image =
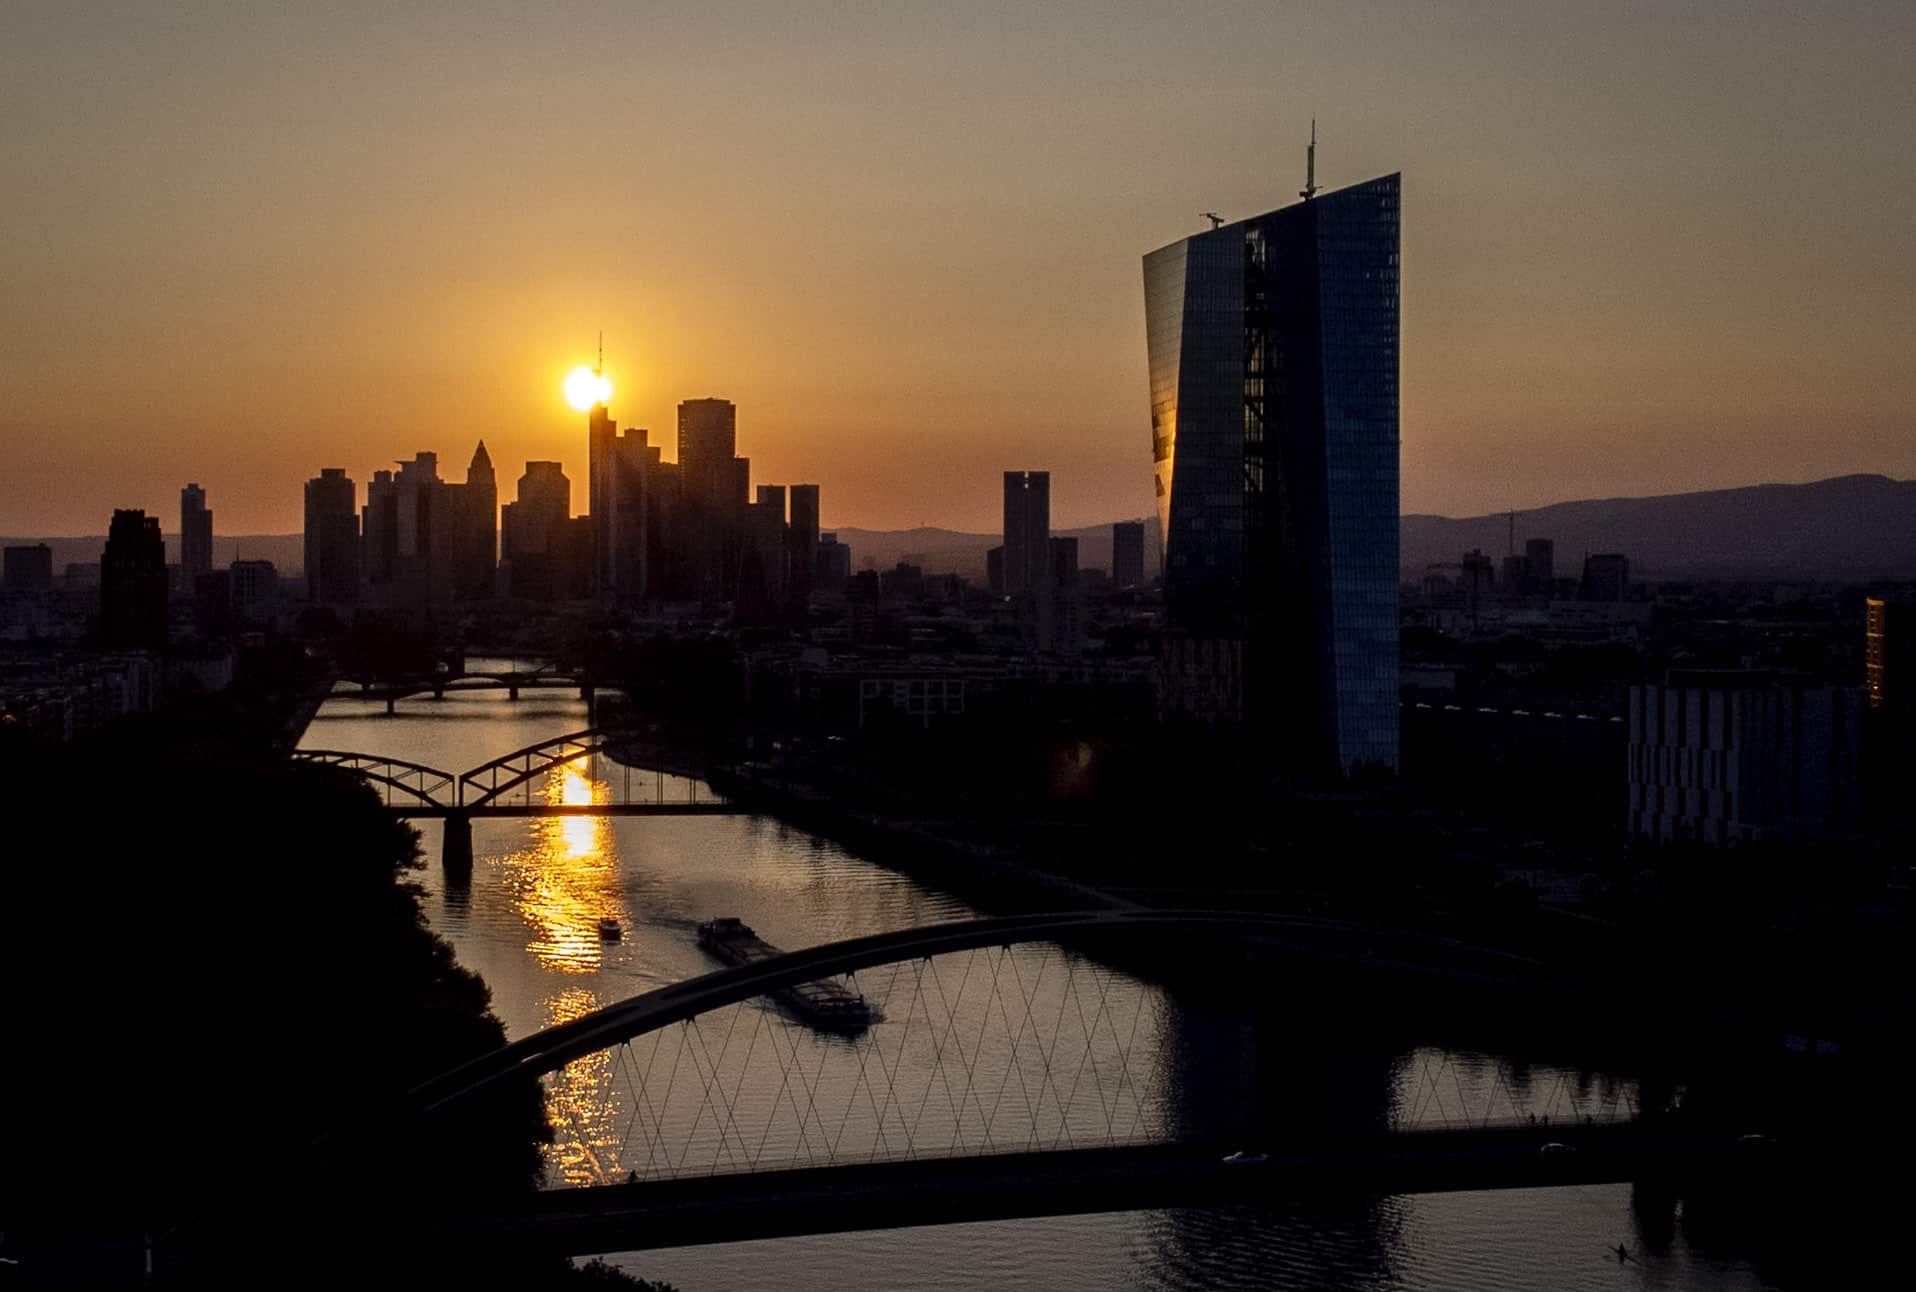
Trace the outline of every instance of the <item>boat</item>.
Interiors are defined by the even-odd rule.
[[[861,1032],[878,1020],[878,1013],[864,998],[835,979],[823,979],[782,988],[770,993],[797,1018],[820,1030],[844,1034]],[[747,965],[780,956],[784,952],[761,939],[752,928],[735,917],[721,917],[698,925],[698,943],[702,949],[729,966]]]
[[[616,918],[604,917],[597,922],[597,928],[600,939],[608,941],[619,941],[622,937],[622,926]]]

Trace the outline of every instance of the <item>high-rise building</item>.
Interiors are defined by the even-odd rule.
[[[502,509],[501,546],[507,593],[514,597],[545,601],[568,595],[576,579],[568,577],[564,559],[570,508],[570,483],[558,461],[528,461],[517,485],[517,498]]]
[[[1112,582],[1118,588],[1141,587],[1145,583],[1144,562],[1144,523],[1137,521],[1115,523],[1113,527],[1113,549]]]
[[[1502,590],[1509,596],[1520,596],[1527,585],[1527,562],[1523,556],[1512,553],[1505,556],[1501,564],[1501,580]]]
[[[447,571],[450,548],[447,519],[443,516],[442,492],[444,485],[437,472],[437,453],[419,450],[411,462],[401,462],[391,482],[394,502],[395,528],[390,597],[392,604],[406,608],[423,608],[450,598],[451,589]]]
[[[1047,587],[1046,573],[1050,538],[1049,513],[1049,471],[1006,471],[1003,478],[1004,490],[1003,519],[1005,590],[1011,596],[1036,595]]]
[[[1460,566],[1465,611],[1474,623],[1491,602],[1495,587],[1495,566],[1492,558],[1480,550],[1474,549],[1462,555]]]
[[[1177,656],[1237,661],[1201,676],[1227,679],[1231,707],[1198,698],[1195,710],[1249,719],[1268,730],[1281,761],[1306,776],[1367,764],[1395,767],[1398,759],[1399,177],[1394,174],[1319,196],[1312,184],[1306,201],[1179,240],[1147,255],[1143,261],[1155,473],[1170,629],[1185,641],[1242,644]]]
[[[1872,710],[1895,713],[1905,720],[1916,719],[1916,602],[1869,596],[1866,600],[1865,627],[1865,678],[1868,703]]]
[[[650,561],[656,546],[648,529],[658,510],[649,495],[661,454],[649,441],[649,430],[634,427],[621,433],[604,405],[595,405],[589,412],[588,502],[593,545],[592,580],[596,594],[605,601],[638,601],[651,594]]]
[[[758,488],[756,500],[745,507],[741,531],[740,567],[736,597],[739,615],[743,620],[765,623],[787,604],[790,545],[785,519],[786,497],[784,486],[764,485]]]
[[[1548,594],[1554,589],[1554,543],[1551,539],[1533,538],[1526,541],[1524,558],[1525,566],[1525,592]]]
[[[52,554],[50,546],[43,544],[9,546],[4,549],[4,591],[9,596],[30,597],[50,594],[52,590]]]
[[[1602,602],[1619,602],[1625,599],[1629,583],[1629,561],[1626,555],[1611,553],[1585,556],[1580,595],[1580,600]]]
[[[100,636],[106,645],[117,648],[162,650],[167,642],[167,566],[159,519],[136,510],[114,510],[101,563]]]
[[[816,484],[793,484],[790,489],[790,512],[788,537],[791,545],[789,591],[789,599],[796,609],[802,611],[809,601],[815,577],[816,552],[819,540],[820,486]]]
[[[362,508],[360,556],[362,574],[366,582],[381,590],[391,582],[397,558],[398,517],[397,512],[398,493],[394,473],[389,470],[375,470],[369,483],[366,505]]]
[[[1047,584],[1040,620],[1040,648],[1066,654],[1081,653],[1084,645],[1083,596],[1079,578],[1078,541],[1076,537],[1053,537],[1048,540]]]
[[[241,629],[266,630],[276,626],[278,611],[279,580],[276,568],[271,561],[260,559],[243,559],[232,562],[228,569],[230,602],[234,621]]]
[[[822,592],[842,595],[851,577],[851,552],[849,546],[839,541],[835,533],[828,532],[820,534],[814,573],[815,588]]]
[[[442,485],[447,571],[454,595],[467,600],[485,599],[493,594],[498,560],[498,498],[495,472],[485,445],[481,439],[469,463],[465,483]]]
[[[189,593],[199,577],[212,569],[213,513],[206,507],[204,490],[196,483],[189,483],[180,493],[181,521],[181,584]]]
[[[749,462],[736,456],[736,410],[731,401],[717,398],[685,400],[678,405],[678,460],[683,517],[684,546],[691,591],[704,600],[721,600],[736,593],[740,523],[749,494]]]
[[[359,570],[359,517],[355,482],[347,476],[344,468],[326,468],[305,483],[303,559],[308,600],[314,604],[342,606],[357,602]]]

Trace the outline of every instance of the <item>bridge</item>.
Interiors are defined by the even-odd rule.
[[[368,676],[351,677],[345,680],[358,685],[360,697],[385,701],[387,716],[396,716],[396,702],[410,697],[430,694],[435,701],[443,701],[447,695],[476,691],[506,690],[511,701],[517,701],[524,690],[572,690],[589,705],[593,700],[600,684],[584,671],[570,671],[551,666],[543,666],[529,671],[507,670],[483,670],[383,680]]]
[[[512,818],[619,815],[630,816],[740,815],[748,811],[702,786],[697,772],[662,749],[648,748],[638,734],[613,728],[592,728],[547,739],[500,756],[461,774],[382,755],[326,749],[297,749],[290,756],[297,761],[341,767],[367,780],[378,790],[389,813],[407,819],[440,819],[443,823],[442,861],[455,874],[470,869],[472,861],[471,822],[474,818]],[[550,772],[583,761],[592,762],[615,751],[628,755],[626,761],[615,761],[616,774],[606,779],[608,795],[576,803],[540,795]],[[637,758],[659,765],[647,768],[630,765]],[[677,772],[664,766],[677,762]]]
[[[414,1089],[389,1130],[407,1143],[512,1090],[542,1081],[560,1143],[553,1166],[568,1186],[439,1218],[448,1241],[572,1255],[864,1229],[1105,1211],[1593,1183],[1656,1182],[1676,1189],[1745,1186],[1805,1169],[1797,1147],[1748,1119],[1695,1124],[1672,1108],[1668,1063],[1683,1064],[1686,1046],[1719,1048],[1731,1031],[1686,1020],[1684,1040],[1634,1072],[1486,1059],[1445,1049],[1437,1034],[1464,1012],[1530,1018],[1547,1009],[1582,1017],[1601,994],[1530,961],[1421,934],[1277,915],[1135,909],[982,919],[904,930],[791,952],[646,992],[525,1038]],[[868,1003],[868,1026],[824,1030],[789,1006],[791,987],[832,980]]]

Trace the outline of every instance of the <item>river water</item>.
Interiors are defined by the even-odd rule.
[[[1746,1258],[1697,1248],[1666,1212],[1640,1223],[1627,1186],[1411,1196],[1302,1214],[1247,1209],[1135,1213],[945,1226],[646,1252],[611,1258],[616,1265],[685,1289],[957,1289],[1025,1285],[1059,1289],[1315,1287],[1374,1288],[1756,1288],[1769,1286]],[[762,817],[573,817],[474,821],[471,884],[450,889],[438,864],[438,825],[422,822],[424,908],[431,924],[490,985],[495,1010],[514,1039],[604,1005],[717,967],[694,942],[699,921],[734,914],[785,949],[979,914],[971,905]],[[323,704],[301,745],[395,757],[457,772],[534,742],[590,725],[584,704],[559,692],[529,692],[518,703],[495,691],[401,702],[397,717],[344,691]],[[605,1056],[593,1056],[548,1079],[548,1104],[558,1131],[546,1164],[553,1188],[654,1173],[653,1161],[634,1150],[633,1121],[651,1110]],[[1163,1041],[1177,1024],[1153,987],[1098,969],[1099,994],[1125,1026],[1085,1032],[1094,1067],[1141,1030]],[[561,769],[528,789],[536,801],[587,803],[622,791],[623,769],[594,763]],[[844,1052],[792,1019],[749,1005],[735,1007],[751,1028],[776,1031],[786,1054],[830,1072]],[[1430,1103],[1419,1087],[1420,1055],[1399,1056],[1382,1073],[1382,1096],[1401,1121]],[[1138,1120],[1158,1123],[1179,1100],[1178,1077],[1134,1089]],[[1020,947],[1014,970],[1057,984],[1058,952]],[[1444,1079],[1488,1083],[1507,1075],[1496,1060],[1459,1058]],[[739,1110],[775,1109],[780,1090],[740,1087]],[[694,1145],[722,1168],[730,1154],[722,1131]],[[598,921],[618,919],[623,939],[601,941]],[[1622,1107],[1630,1091],[1602,1087],[1594,1097]],[[803,1160],[796,1144],[772,1147],[770,1160]],[[670,794],[691,792],[689,784],[653,777]],[[656,1113],[662,1129],[683,1113]]]

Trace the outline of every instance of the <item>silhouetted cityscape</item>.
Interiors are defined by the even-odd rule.
[[[623,10],[500,32],[476,14],[411,30],[288,14],[304,41],[259,43],[279,17],[125,23],[96,67],[91,16],[22,17],[22,247],[97,250],[112,301],[65,270],[28,273],[10,335],[69,383],[77,363],[38,341],[172,302],[85,404],[87,433],[19,441],[0,595],[0,770],[9,788],[0,1288],[392,1283],[420,1287],[1546,1287],[1873,1286],[1899,1232],[1916,884],[1916,483],[1877,474],[1711,489],[1743,443],[1802,474],[1909,420],[1893,373],[1875,405],[1830,405],[1828,373],[1886,369],[1879,287],[1836,272],[1889,199],[1826,201],[1852,166],[1816,160],[1819,257],[1807,270],[1773,231],[1797,217],[1774,193],[1737,244],[1743,113],[1771,113],[1758,171],[1857,92],[1820,37],[1892,76],[1901,26],[1844,12],[1809,25],[1510,16],[1437,33],[1413,10],[1362,17],[1334,66],[1295,14],[1019,16],[1011,34],[921,13],[738,20],[656,13],[644,53]],[[1671,425],[1709,468],[1669,462],[1670,492],[1612,497],[1612,480],[1660,480]],[[1708,119],[1707,194],[1669,184]],[[1489,59],[1524,71],[1485,89],[1499,134],[1463,91]],[[35,197],[69,154],[99,191]],[[1603,168],[1617,207],[1596,224],[1576,179]],[[1658,100],[1639,48],[1684,69]],[[1462,498],[1496,513],[1432,516],[1421,500]],[[1798,60],[1834,84],[1788,95]],[[1628,168],[1590,140],[1629,139]]]

